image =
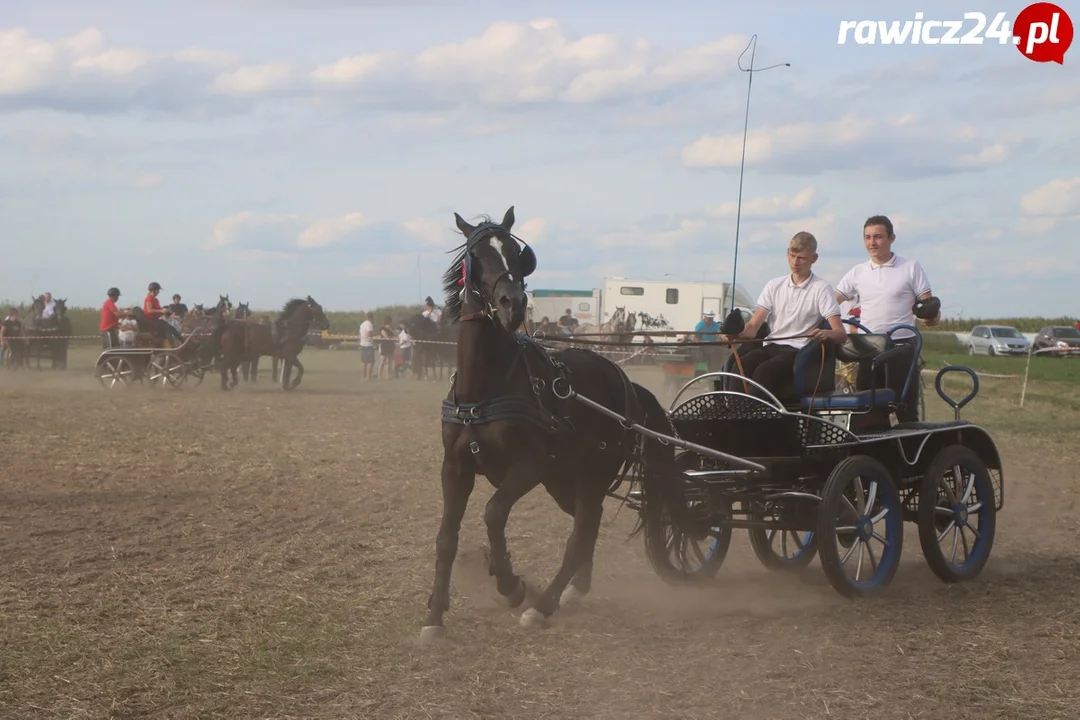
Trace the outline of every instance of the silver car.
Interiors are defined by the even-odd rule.
[[[987,325],[981,325],[973,328],[968,341],[968,349],[970,355],[984,354],[992,356],[999,355],[1027,355],[1030,350],[1030,341],[1016,328],[1007,326]]]

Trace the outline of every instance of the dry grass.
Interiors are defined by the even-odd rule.
[[[1007,501],[992,558],[978,582],[950,588],[935,580],[919,553],[914,527],[908,524],[904,561],[892,589],[879,599],[852,604],[836,596],[815,561],[803,576],[777,576],[760,567],[740,533],[715,588],[684,590],[666,587],[649,569],[638,540],[624,542],[634,518],[610,503],[597,553],[595,590],[580,611],[558,615],[552,629],[529,633],[501,606],[483,559],[482,509],[491,489],[479,482],[465,521],[444,648],[420,648],[416,642],[432,577],[434,540],[440,509],[438,405],[446,383],[359,383],[355,354],[305,353],[310,369],[300,390],[288,396],[266,384],[222,394],[211,380],[196,390],[105,392],[78,366],[67,373],[0,373],[3,480],[0,484],[0,547],[6,568],[0,580],[0,718],[744,718],[1073,718],[1080,703],[1080,555],[1076,554],[1078,458],[1063,434],[1075,436],[1079,415],[1036,405],[1019,414],[1013,397],[988,386],[971,411],[997,435],[1006,461]],[[539,490],[520,502],[508,528],[515,562],[535,582],[547,580],[554,569],[571,526]]]

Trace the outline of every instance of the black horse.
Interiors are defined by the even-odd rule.
[[[283,389],[289,391],[299,386],[304,372],[304,368],[298,357],[304,347],[308,331],[313,322],[321,330],[330,331],[330,324],[324,313],[323,307],[309,295],[304,299],[294,298],[285,305],[279,317],[275,322],[273,328],[275,341],[276,355],[281,361],[280,382]],[[290,376],[294,365],[297,370],[296,379],[290,384]]]
[[[434,581],[421,640],[427,642],[444,635],[443,616],[449,607],[451,569],[456,556],[460,526],[478,473],[485,476],[496,489],[484,512],[490,551],[489,573],[495,577],[498,592],[515,608],[527,598],[525,584],[512,565],[504,533],[513,504],[541,483],[562,510],[573,517],[573,527],[558,573],[519,620],[524,627],[543,625],[559,606],[578,602],[591,589],[593,556],[606,496],[620,478],[620,469],[637,466],[642,477],[644,502],[655,509],[667,509],[677,531],[692,533],[684,490],[674,460],[674,447],[641,435],[572,397],[570,390],[661,434],[674,435],[667,414],[654,395],[630,380],[618,365],[586,348],[549,351],[518,330],[526,315],[525,279],[536,267],[534,251],[509,232],[515,220],[512,206],[499,224],[488,221],[474,227],[455,213],[457,227],[467,238],[444,277],[446,315],[461,326],[457,347],[457,370],[442,413],[443,464],[441,473],[443,512],[437,539]]]
[[[433,378],[442,379],[444,366],[451,373],[454,362],[457,336],[461,326],[445,322],[437,323],[426,317],[421,313],[417,313],[404,321],[405,328],[415,340],[412,357],[412,369],[414,378],[419,380],[424,378],[429,368]]]

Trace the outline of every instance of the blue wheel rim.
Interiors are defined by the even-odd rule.
[[[700,544],[693,540],[689,541],[693,544],[695,548],[701,548],[701,562],[695,567],[687,567],[688,574],[695,574],[703,571],[708,564],[715,556],[719,543],[719,534],[724,531],[719,527],[711,527],[707,543],[704,547]],[[694,553],[695,558],[698,553]]]
[[[806,531],[801,533],[794,531],[774,531],[766,536],[766,540],[772,553],[780,560],[784,562],[795,562],[811,550],[809,546],[814,538],[814,531]],[[789,535],[795,548],[795,553],[787,554]],[[776,547],[776,534],[780,534],[779,552]]]
[[[960,573],[982,562],[989,549],[990,536],[987,530],[987,517],[993,503],[993,490],[987,476],[959,463],[947,469],[942,477],[938,479],[938,503],[935,507],[935,526],[937,538],[937,546],[947,564]],[[965,558],[963,562],[955,562],[960,554]]]
[[[888,581],[891,569],[899,560],[897,539],[902,531],[903,520],[899,498],[883,479],[875,474],[865,473],[853,478],[843,494],[835,522],[836,528],[836,550],[848,581],[854,587],[867,590],[879,587]]]

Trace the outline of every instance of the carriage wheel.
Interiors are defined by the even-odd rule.
[[[644,539],[646,553],[651,565],[660,577],[671,583],[690,583],[707,582],[713,578],[725,561],[732,539],[732,528],[728,525],[708,526],[708,521],[702,520],[703,530],[698,537],[691,538],[674,533],[666,507],[658,508],[655,502],[646,505],[644,520]],[[692,453],[683,453],[676,458],[676,466],[681,470],[691,468],[699,462],[699,457]],[[688,504],[692,513],[696,511],[703,515],[707,506],[704,498],[691,498]]]
[[[135,379],[135,370],[130,361],[122,357],[115,356],[104,359],[97,367],[99,382],[107,389],[119,387],[128,387],[132,385]]]
[[[183,385],[186,373],[184,363],[172,353],[155,354],[151,359],[148,370],[148,377],[151,387],[168,387],[172,389],[176,389]]]
[[[918,526],[920,543],[928,564],[934,573],[945,582],[959,582],[972,579],[980,573],[988,559],[995,538],[996,512],[994,488],[988,468],[975,452],[965,446],[953,445],[943,449],[930,461],[920,489],[918,501]]]
[[[901,498],[888,470],[878,461],[866,455],[855,455],[842,460],[831,472],[824,488],[818,519],[819,552],[823,569],[830,582],[839,593],[847,597],[866,596],[889,585],[894,577],[901,558],[903,538],[903,522]]]
[[[796,570],[804,568],[812,562],[818,551],[818,536],[812,531],[779,530],[774,528],[749,528],[748,533],[752,549],[761,563],[770,570]],[[776,514],[771,512],[764,514],[755,514],[754,519],[760,520],[772,517]]]
[[[195,378],[195,382],[194,386],[197,387],[201,384],[205,376],[205,369],[196,361],[191,361],[186,364],[186,369],[185,373],[187,376]]]

